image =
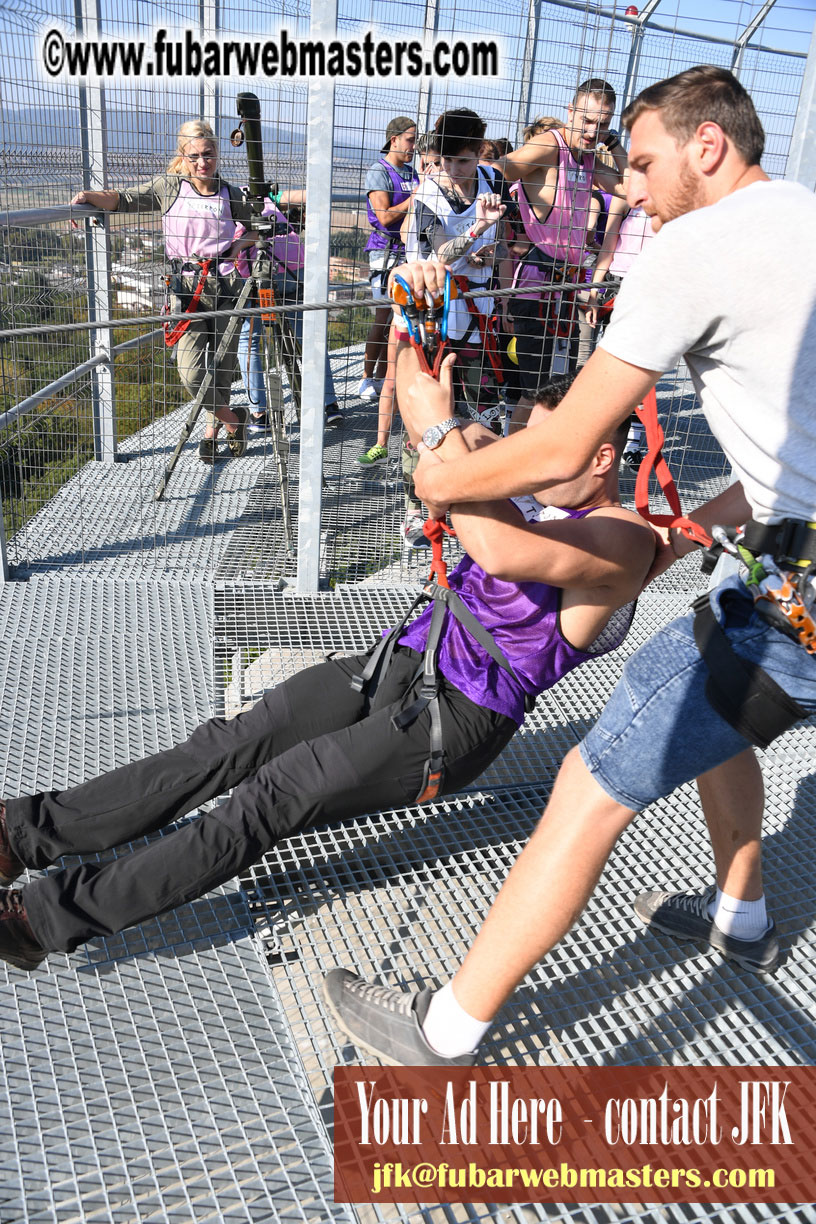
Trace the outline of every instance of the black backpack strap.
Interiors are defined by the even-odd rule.
[[[741,658],[735,651],[711,609],[708,594],[700,597],[692,606],[695,613],[694,628],[695,641],[709,672],[706,684],[706,697],[713,709],[743,736],[756,746],[763,748],[809,713],[792,698],[759,666]]]

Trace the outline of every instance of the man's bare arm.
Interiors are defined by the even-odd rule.
[[[499,441],[496,446],[445,464],[444,469],[420,464],[414,477],[419,497],[437,506],[529,493],[576,477],[618,423],[622,423],[659,379],[661,373],[624,363],[602,349],[597,349],[583,368],[562,402],[542,423]],[[414,428],[434,423],[422,424],[424,407],[418,404]],[[450,433],[440,445],[449,449]]]
[[[642,587],[654,555],[655,540],[649,528],[633,514],[618,507],[601,508],[582,519],[558,519],[541,523],[526,523],[511,502],[503,500],[455,505],[451,509],[451,520],[465,551],[487,572],[504,580],[518,582],[544,582],[560,588],[603,588],[615,593],[614,605],[636,596]]]
[[[495,163],[509,182],[521,180],[538,168],[548,168],[557,164],[559,145],[550,132],[543,132]]]

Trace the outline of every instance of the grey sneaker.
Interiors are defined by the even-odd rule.
[[[634,902],[634,912],[641,922],[680,939],[689,940],[716,949],[726,958],[754,972],[772,973],[777,966],[780,950],[774,922],[759,939],[751,941],[741,940],[720,931],[709,916],[709,906],[716,895],[716,886],[711,886],[701,892],[665,892],[653,891],[641,893]]]
[[[476,1052],[454,1058],[447,1058],[437,1053],[428,1044],[421,1029],[433,992],[428,989],[413,995],[394,989],[372,985],[346,969],[335,968],[324,976],[323,997],[338,1027],[361,1049],[379,1058],[388,1065],[421,1066],[473,1066],[476,1060]]]
[[[403,547],[408,550],[430,547],[430,542],[424,533],[424,521],[421,515],[415,512],[408,512],[402,528],[403,542]]]

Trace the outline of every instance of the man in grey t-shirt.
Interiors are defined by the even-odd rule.
[[[436,515],[448,504],[518,493],[569,476],[603,428],[624,419],[682,354],[689,366],[708,422],[735,469],[738,482],[690,516],[705,528],[756,521],[771,564],[799,565],[800,585],[814,615],[816,595],[803,570],[816,556],[816,421],[810,392],[816,373],[816,267],[801,258],[801,235],[815,231],[816,200],[804,187],[769,182],[759,164],[765,137],[750,98],[732,73],[703,65],[646,89],[623,114],[630,134],[628,202],[653,216],[656,229],[669,222],[627,278],[605,339],[547,422],[476,454],[437,466],[424,456],[416,473],[417,490]],[[326,978],[327,1001],[341,1027],[363,1047],[395,1063],[471,1064],[486,1027],[526,973],[554,947],[581,913],[619,836],[640,809],[696,778],[714,849],[717,884],[699,892],[642,894],[634,905],[641,922],[714,948],[745,969],[770,972],[776,964],[779,943],[765,909],[760,868],[762,781],[751,744],[760,740],[736,727],[746,710],[729,709],[696,645],[693,613],[659,631],[631,657],[599,721],[563,763],[542,821],[518,860],[460,970],[444,989],[411,997],[386,989],[375,991],[342,969]],[[761,668],[786,701],[809,713],[816,709],[816,653],[763,618],[745,582],[735,576],[710,593],[714,627],[740,674]],[[678,529],[664,530],[653,576],[693,547]],[[415,264],[405,277],[437,290],[443,269]],[[430,398],[418,428],[432,425],[440,407]],[[782,541],[789,530],[798,551],[791,554]],[[692,287],[678,290],[677,268]]]
[[[365,181],[368,220],[372,231],[366,245],[370,271],[369,279],[372,295],[385,304],[375,309],[375,316],[366,341],[364,361],[364,376],[357,391],[360,396],[369,399],[377,398],[386,374],[388,332],[391,315],[387,286],[389,270],[404,260],[404,247],[400,235],[400,227],[410,207],[412,194],[418,182],[412,163],[416,138],[416,122],[406,116],[399,116],[389,122],[379,159],[368,168]]]

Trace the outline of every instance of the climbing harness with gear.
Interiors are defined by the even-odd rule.
[[[432,602],[433,606],[423,658],[410,688],[422,677],[416,697],[391,717],[396,730],[405,730],[428,708],[430,718],[430,745],[421,788],[414,802],[428,802],[438,797],[445,783],[445,750],[439,697],[441,678],[438,668],[438,655],[448,612],[454,616],[493,660],[523,689],[517,674],[490,632],[484,628],[457,593],[450,589],[443,552],[443,535],[455,536],[454,530],[442,520],[429,519],[424,522],[423,531],[431,546],[432,559],[428,579],[402,619],[378,644],[370,656],[362,673],[351,680],[352,688],[372,698],[388,669],[398,642],[414,613],[423,603]],[[399,277],[395,277],[391,293],[401,307],[407,330],[425,370],[437,378],[447,336],[446,328],[450,291],[455,289],[448,275],[444,293],[429,306],[415,299],[407,284]],[[536,700],[528,695],[525,699],[525,710],[529,711]]]
[[[658,420],[656,396],[653,388],[636,411],[646,430],[648,454],[638,471],[635,494],[637,511],[651,524],[679,529],[683,535],[704,550],[703,572],[710,572],[724,551],[746,565],[745,585],[752,596],[755,611],[773,627],[795,641],[809,653],[816,656],[816,522],[788,519],[770,526],[751,520],[742,528],[714,526],[710,535],[698,524],[683,516],[674,480],[662,454],[664,435]],[[758,665],[739,657],[714,614],[707,592],[693,603],[695,641],[709,671],[705,695],[714,709],[736,730],[761,749],[809,713],[793,699]],[[648,483],[653,470],[673,513],[653,514],[649,511]]]
[[[197,310],[213,261],[208,258],[199,261],[191,262],[180,260],[171,260],[171,273],[165,280],[165,290],[164,313],[170,313],[170,293],[174,294],[181,302],[186,315],[192,316]],[[163,324],[166,347],[173,347],[190,326],[192,318],[178,320],[173,324],[167,323]],[[184,285],[184,273],[194,273],[197,278],[191,290]]]
[[[443,358],[448,345],[448,321],[451,301],[458,296],[457,286],[450,273],[446,271],[443,291],[431,297],[427,292],[423,297],[417,297],[406,281],[400,275],[394,275],[391,288],[392,300],[399,306],[404,324],[423,371],[438,379]]]

